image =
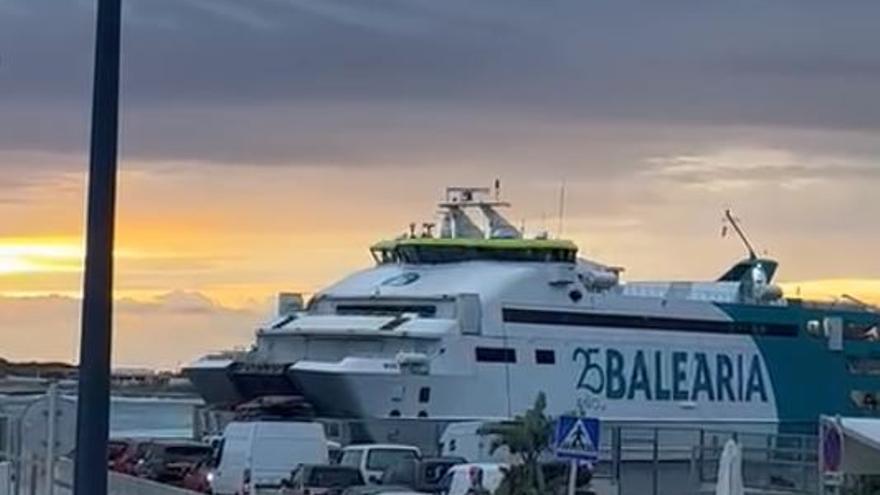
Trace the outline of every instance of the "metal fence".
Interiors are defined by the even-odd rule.
[[[818,492],[817,441],[815,434],[776,434],[777,425],[749,426],[743,425],[727,428],[708,428],[691,425],[676,426],[605,422],[602,429],[599,460],[594,466],[594,490],[599,494],[622,495],[682,495],[714,492],[721,452],[727,439],[735,439],[742,448],[744,482],[749,492],[794,495]],[[54,489],[56,495],[65,495],[67,461],[55,468],[56,479],[62,482],[47,491],[44,487],[48,470],[47,461],[27,453],[26,445],[42,445],[50,442],[30,437],[49,433],[49,429],[37,428],[23,420],[30,404],[22,403],[15,408],[0,409],[0,463],[7,461],[13,483],[6,491],[11,494],[26,495],[46,493]],[[440,454],[440,439],[450,422],[434,420],[354,420],[320,419],[329,439],[344,444],[368,442],[416,444],[428,455]],[[219,433],[232,416],[200,410],[194,423],[196,436]],[[122,490],[115,493],[162,493],[163,487],[137,480],[116,479],[110,484]],[[0,480],[0,495],[4,495],[3,480]],[[30,408],[32,413],[42,410]]]
[[[702,486],[713,485],[717,480],[718,467],[724,443],[729,439],[734,439],[741,447],[743,455],[743,476],[746,487],[756,490],[775,493],[817,493],[819,484],[818,473],[818,440],[816,436],[795,434],[759,434],[705,431],[699,444],[694,450],[694,468],[697,480]]]
[[[73,451],[73,423],[75,419],[75,405],[72,400],[62,398],[58,395],[56,387],[52,386],[45,395],[7,396],[0,402],[0,463],[4,463],[0,475],[0,492],[12,495],[54,495],[56,486],[53,482],[57,459]]]
[[[817,438],[815,434],[777,434],[778,424],[743,424],[712,428],[695,425],[671,426],[605,422],[600,437],[600,460],[594,466],[594,490],[599,494],[628,495],[682,495],[714,492],[721,452],[727,440],[734,438],[742,448],[744,483],[749,492],[785,495],[813,494],[818,491]],[[319,419],[324,425],[328,438],[342,444],[371,442],[412,444],[420,447],[426,455],[440,454],[440,438],[450,422],[427,419],[414,420],[400,419],[355,420]],[[193,424],[213,426],[214,431],[201,433],[218,433],[230,416],[198,419]],[[815,432],[814,424],[790,425],[796,431]]]

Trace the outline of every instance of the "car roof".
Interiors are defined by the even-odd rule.
[[[467,463],[463,464],[459,464],[451,467],[449,471],[460,471],[469,469],[473,467],[477,467],[484,470],[499,469],[503,469],[508,467],[508,464],[500,463]]]
[[[419,448],[411,445],[397,444],[384,444],[376,443],[374,444],[355,444],[347,446],[342,450],[356,450],[379,449],[386,449],[409,450],[418,451]]]
[[[203,447],[210,448],[210,445],[192,440],[170,439],[154,439],[147,442],[157,446],[170,447],[184,446],[189,447]]]
[[[336,464],[302,464],[298,468],[304,469],[327,468],[338,470],[348,470],[360,472],[358,468],[351,466],[347,466]]]
[[[418,461],[422,463],[441,462],[451,462],[459,464],[463,464],[468,462],[463,457],[451,456],[439,456],[435,457],[423,457]]]

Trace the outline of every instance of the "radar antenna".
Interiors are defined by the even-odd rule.
[[[739,220],[735,218],[730,209],[725,209],[725,220],[734,230],[748,251],[750,260],[756,260],[757,256],[755,250],[739,224]],[[722,235],[726,235],[727,231],[727,225],[725,225]]]
[[[563,179],[560,186],[559,197],[558,214],[557,237],[561,239],[563,235],[564,222],[565,212],[565,203],[566,183]]]

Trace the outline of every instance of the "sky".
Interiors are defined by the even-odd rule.
[[[410,222],[429,219],[445,185],[487,185],[500,178],[514,218],[530,230],[558,233],[558,197],[565,183],[564,235],[580,244],[583,256],[626,267],[626,279],[713,279],[744,253],[741,244],[720,237],[723,210],[732,207],[761,251],[781,261],[779,276],[790,294],[830,298],[845,293],[880,304],[880,205],[880,98],[880,31],[876,27],[880,2],[831,2],[814,0],[718,2],[465,0],[124,0],[121,130],[114,359],[117,366],[177,367],[208,351],[249,345],[254,329],[270,315],[277,291],[311,291],[371,262],[366,248],[374,241],[402,233]],[[8,358],[76,361],[95,1],[0,0],[0,355]]]

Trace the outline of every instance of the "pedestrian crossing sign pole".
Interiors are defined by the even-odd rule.
[[[595,418],[568,416],[562,416],[557,419],[553,444],[557,457],[571,459],[568,490],[569,495],[574,495],[576,490],[578,463],[582,461],[593,462],[598,462],[600,422]]]

